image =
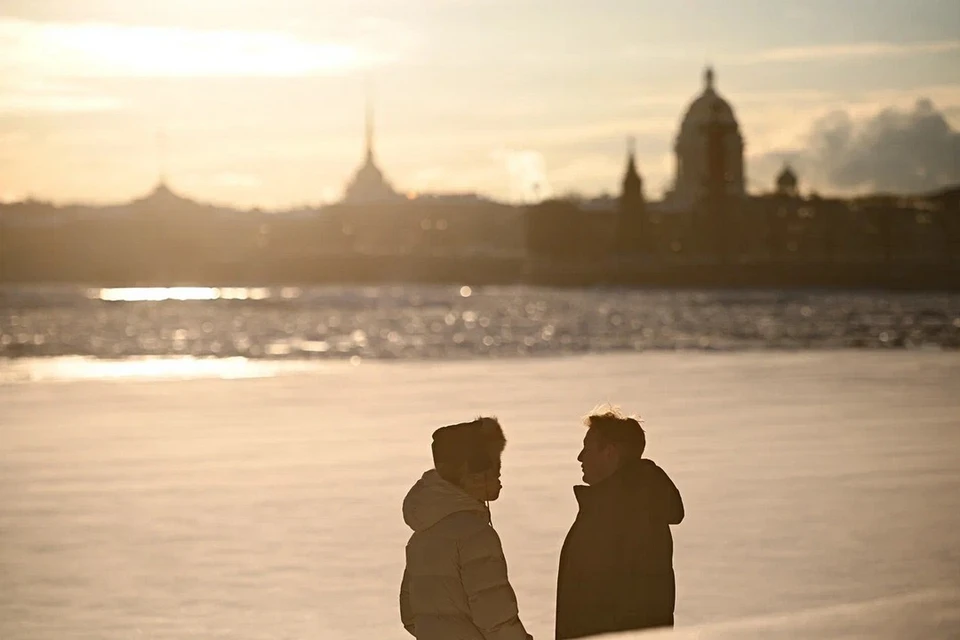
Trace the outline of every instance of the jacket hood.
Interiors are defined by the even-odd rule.
[[[647,510],[655,520],[673,525],[681,523],[684,516],[684,509],[680,492],[664,470],[649,459],[640,459],[624,465],[611,477],[595,486],[575,486],[575,494],[581,506],[605,496],[611,496],[626,507],[633,504],[635,508]]]
[[[443,479],[436,470],[431,469],[423,474],[410,490],[404,499],[402,509],[404,521],[414,532],[423,531],[451,514],[463,511],[475,511],[486,514],[487,510],[483,504],[470,496],[457,486]]]

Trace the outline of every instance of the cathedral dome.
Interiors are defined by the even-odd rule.
[[[678,143],[685,137],[693,137],[699,140],[702,135],[703,126],[711,122],[718,121],[723,124],[738,125],[732,106],[715,90],[715,75],[712,68],[707,68],[704,73],[704,88],[701,94],[697,96],[687,109],[682,121]]]
[[[708,67],[704,72],[704,86],[702,91],[687,108],[675,141],[676,171],[673,189],[666,194],[665,200],[671,209],[689,211],[704,200],[706,186],[711,180],[718,179],[727,184],[727,192],[733,196],[742,196],[745,192],[744,159],[744,141],[733,108],[716,90],[714,71]],[[720,146],[714,153],[711,141],[716,141]]]
[[[796,195],[798,191],[798,178],[792,167],[788,164],[783,164],[785,165],[776,179],[776,192],[781,194],[792,195]]]
[[[796,188],[798,183],[798,179],[795,173],[789,165],[784,165],[784,167],[777,178],[777,185],[782,188]]]

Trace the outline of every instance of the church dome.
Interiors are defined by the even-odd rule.
[[[708,67],[703,74],[704,87],[702,91],[686,109],[675,141],[676,171],[673,188],[664,199],[673,210],[690,210],[702,202],[706,194],[706,186],[711,180],[718,179],[727,185],[726,189],[731,196],[742,196],[745,192],[744,159],[744,141],[733,108],[716,90],[714,71]],[[714,142],[719,143],[719,148],[713,147]]]
[[[187,204],[193,204],[193,202],[172,190],[162,178],[151,192],[133,201],[132,205],[155,207],[153,208],[180,206]]]
[[[798,179],[795,173],[789,165],[785,165],[777,178],[777,185],[782,188],[795,188],[798,183]]]
[[[687,109],[682,121],[680,133],[680,139],[690,135],[699,139],[702,134],[702,127],[711,122],[717,121],[723,124],[738,125],[732,106],[715,90],[715,75],[713,69],[708,67],[704,73],[704,88],[701,94],[697,96]]]
[[[798,178],[792,167],[786,163],[776,179],[776,191],[781,194],[795,195],[798,191]]]

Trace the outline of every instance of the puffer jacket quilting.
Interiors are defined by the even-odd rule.
[[[400,591],[401,618],[405,628],[419,640],[528,640],[528,635],[519,619],[517,601],[508,579],[507,568],[499,536],[489,522],[489,514],[485,506],[431,470],[425,473],[406,496],[403,506],[404,519],[414,532],[406,546],[406,564]]]

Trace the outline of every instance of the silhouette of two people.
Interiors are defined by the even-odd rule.
[[[573,488],[581,509],[564,542],[560,556],[557,591],[556,636],[558,640],[628,630],[672,626],[675,601],[671,524],[678,524],[684,516],[680,493],[664,471],[644,457],[645,435],[640,422],[611,410],[589,416],[585,421],[588,428],[580,456],[585,485]],[[483,417],[473,421],[444,427],[434,432],[432,447],[434,466],[417,481],[403,501],[403,518],[413,533],[406,547],[406,563],[400,588],[400,613],[403,626],[419,640],[532,640],[520,620],[516,595],[509,581],[502,545],[490,519],[489,503],[499,498],[501,458],[507,439],[497,418]]]

